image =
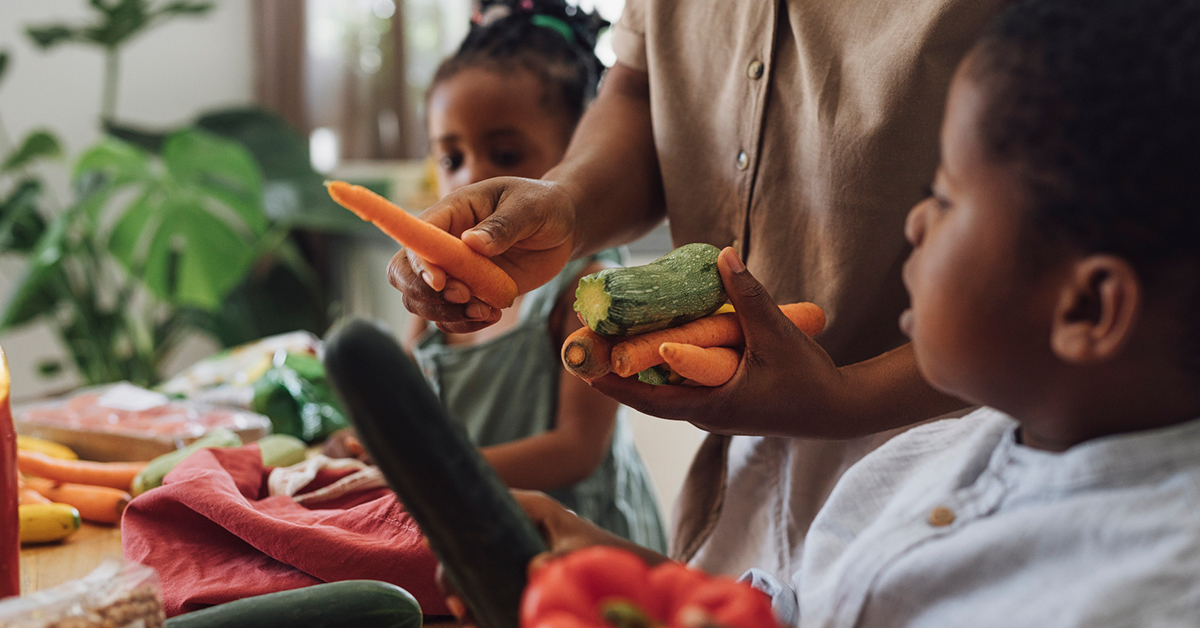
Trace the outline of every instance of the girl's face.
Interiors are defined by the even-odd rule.
[[[497,176],[539,178],[560,161],[565,152],[573,127],[564,110],[546,102],[546,88],[538,77],[526,70],[503,73],[477,68],[467,68],[437,84],[429,98],[428,124],[433,156],[438,161],[437,176],[440,196],[466,185]]]
[[[1012,165],[994,163],[985,156],[978,131],[987,93],[960,68],[950,88],[941,134],[941,158],[930,197],[917,204],[908,215],[905,232],[914,248],[902,271],[912,306],[901,315],[900,326],[911,338],[921,373],[933,387],[973,403],[991,405],[1010,412],[1019,410],[1034,391],[1038,370],[1051,357],[1049,334],[1057,294],[1055,265],[1033,272],[1021,264],[1025,219],[1029,205],[1024,186]]]

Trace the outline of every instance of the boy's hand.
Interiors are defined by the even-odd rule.
[[[736,373],[730,381],[718,387],[674,386],[653,386],[612,374],[590,382],[594,387],[622,403],[652,416],[688,421],[705,430],[721,433],[838,438],[848,437],[839,421],[831,420],[841,407],[839,397],[847,393],[843,375],[823,349],[788,320],[763,287],[745,268],[733,249],[727,247],[718,257],[718,265],[726,290],[739,318],[745,337],[744,354]]]
[[[488,257],[513,278],[521,295],[545,283],[559,273],[571,257],[574,243],[575,207],[569,195],[555,183],[514,177],[496,177],[456,190],[421,214],[421,218],[462,239],[471,248]],[[463,333],[479,330],[500,320],[500,312],[471,295],[465,284],[445,274],[444,270],[421,259],[405,248],[391,259],[388,270],[390,283],[403,293],[405,306],[410,312],[435,323],[446,332]]]
[[[534,557],[529,564],[528,571],[532,573],[543,567],[547,561],[556,556],[584,547],[594,545],[614,545],[633,552],[649,565],[656,565],[669,559],[664,556],[611,533],[576,515],[554,499],[541,492],[512,489],[512,495],[541,533],[548,547],[547,551]],[[462,625],[473,626],[475,621],[470,617],[466,606],[446,578],[440,562],[437,571],[437,583],[445,595],[447,605]]]

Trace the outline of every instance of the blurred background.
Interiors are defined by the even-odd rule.
[[[328,200],[321,183],[331,177],[368,185],[415,213],[435,201],[423,111],[424,93],[438,64],[464,38],[473,9],[471,0],[3,0],[0,4],[0,160],[0,340],[11,364],[15,402],[41,399],[85,385],[124,380],[151,386],[225,347],[284,332],[306,330],[321,336],[336,318],[352,315],[374,318],[399,333],[408,315],[385,273],[396,244]],[[633,415],[635,435],[667,517],[701,433],[690,425]],[[665,226],[630,247],[634,264],[646,263],[671,249]],[[577,5],[616,22],[625,0],[580,0]],[[607,65],[614,61],[608,32],[600,38],[597,54]]]

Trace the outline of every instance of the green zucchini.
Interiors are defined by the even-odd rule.
[[[584,277],[579,281],[574,308],[593,331],[608,336],[629,336],[679,325],[712,313],[726,301],[726,293],[716,263],[720,250],[706,243],[692,243],[680,247],[645,266],[606,269]]]
[[[638,380],[646,384],[657,385],[673,385],[681,383],[684,379],[673,371],[665,364],[660,364],[641,371],[637,374]]]
[[[528,561],[546,549],[537,530],[459,425],[451,421],[420,371],[388,333],[365,321],[355,320],[335,332],[326,343],[324,359],[328,373],[365,448],[424,533],[432,550],[440,559],[450,583],[459,592],[480,628],[517,628],[520,602],[525,585]]]
[[[184,614],[166,620],[164,628],[334,628],[342,626],[381,628],[421,628],[422,612],[415,598],[405,590],[393,584],[370,580],[348,580],[250,597]]]
[[[131,484],[131,492],[135,497],[148,490],[161,486],[164,477],[176,466],[193,453],[203,448],[224,447],[236,447],[242,444],[241,438],[235,433],[225,428],[217,428],[184,447],[157,457],[150,461],[135,477]]]
[[[269,434],[254,442],[259,446],[262,455],[264,467],[285,467],[300,463],[306,459],[307,447],[305,442],[297,437],[286,434]]]

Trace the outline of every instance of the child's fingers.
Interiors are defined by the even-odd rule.
[[[441,292],[445,289],[447,277],[445,271],[438,266],[421,258],[409,249],[405,249],[408,260],[413,269],[430,288],[436,291]]]

